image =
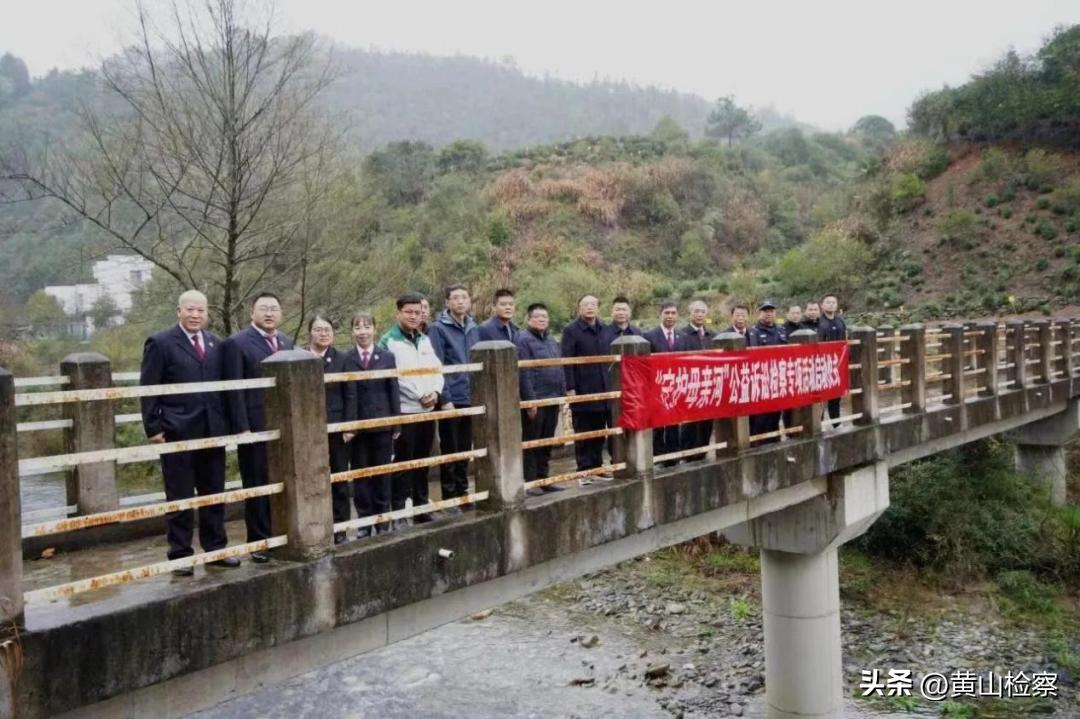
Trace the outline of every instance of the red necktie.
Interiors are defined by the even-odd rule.
[[[272,336],[266,336],[265,338],[270,348],[272,353],[277,351],[277,345],[276,336],[270,335]]]
[[[205,356],[205,351],[201,343],[200,339],[200,335],[197,333],[192,336],[194,348],[197,357],[201,362]]]
[[[361,357],[362,361],[362,365],[365,370],[368,368],[369,362],[369,354],[367,351],[363,351]]]
[[[673,337],[672,333],[668,332],[669,333],[666,333],[669,350],[674,348],[673,347],[674,343],[673,342]]]

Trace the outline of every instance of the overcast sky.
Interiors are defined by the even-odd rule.
[[[284,30],[312,29],[344,45],[445,54],[473,55],[497,59],[512,56],[525,73],[588,81],[595,77],[627,80],[697,93],[710,99],[733,93],[741,104],[768,105],[826,129],[842,129],[864,114],[878,113],[902,124],[906,107],[920,91],[961,82],[1012,46],[1023,52],[1034,50],[1055,25],[1080,23],[1080,0],[989,1],[913,0],[888,4],[871,0],[758,0],[740,3],[669,0],[638,3],[591,0],[548,0],[542,3],[468,0],[384,0],[380,2],[345,0],[279,0],[276,10]],[[95,65],[98,58],[114,52],[131,30],[132,0],[25,0],[5,7],[0,25],[0,51],[10,51],[26,60],[34,76],[53,69]]]

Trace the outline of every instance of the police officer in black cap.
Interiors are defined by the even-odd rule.
[[[747,330],[747,346],[752,347],[774,346],[788,343],[787,335],[783,327],[776,325],[776,305],[771,301],[766,300],[758,306],[758,322]],[[772,412],[764,414],[750,416],[749,420],[751,436],[755,435],[778,431],[782,412]],[[755,445],[779,441],[779,437],[773,437],[768,439],[757,441]]]

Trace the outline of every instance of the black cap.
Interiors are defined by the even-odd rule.
[[[776,309],[776,305],[770,300],[766,300],[759,304],[758,310],[760,311],[770,309]]]

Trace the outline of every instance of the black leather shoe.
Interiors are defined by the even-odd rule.
[[[334,532],[333,538],[334,544],[337,545],[344,543],[346,540],[346,531]]]
[[[544,493],[548,493],[559,492],[564,491],[563,488],[553,485],[546,485],[541,487],[541,489]]]
[[[264,552],[259,551],[250,553],[250,557],[253,562],[260,564],[269,562],[270,558],[268,554]]]
[[[432,522],[435,518],[432,513],[421,513],[413,517],[414,524],[420,524]]]
[[[226,558],[208,563],[209,566],[224,568],[237,568],[241,566],[241,562],[239,558],[233,557]]]
[[[194,567],[185,567],[181,568],[172,570],[172,575],[179,577],[189,577],[194,575]]]

